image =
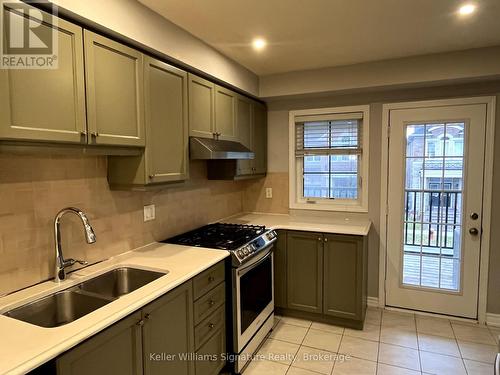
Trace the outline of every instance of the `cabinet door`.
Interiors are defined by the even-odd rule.
[[[210,138],[214,137],[215,129],[215,85],[209,81],[201,78],[192,74],[188,74],[189,84],[189,121],[190,135],[200,137]]]
[[[274,246],[274,298],[276,307],[286,308],[287,306],[287,259],[287,232],[282,230],[277,232],[278,236]]]
[[[85,42],[86,83],[88,122],[90,137],[89,143],[94,144],[131,146],[144,146],[145,142],[144,128],[143,97],[143,56],[140,52],[92,32],[85,30],[84,34]]]
[[[86,143],[86,130],[84,76],[82,28],[59,18],[57,28],[47,23],[38,26],[38,31],[51,32],[57,33],[58,47],[58,67],[54,69],[0,69],[0,139],[59,142],[72,143]],[[22,16],[9,10],[8,5],[4,4],[6,12],[11,13],[10,18],[11,22],[23,22],[28,19],[27,12]]]
[[[267,111],[265,106],[259,103],[254,103],[253,108],[254,108],[253,115],[253,150],[255,154],[255,158],[253,162],[254,172],[256,174],[265,174],[267,171]]]
[[[191,282],[187,282],[144,308],[143,313],[145,323],[143,327],[144,359],[144,371],[146,375],[153,374],[174,374],[178,375],[189,374],[194,374],[194,361],[181,357],[194,351],[193,297]],[[151,359],[151,353],[159,353],[165,356],[160,360]]]
[[[287,302],[288,308],[310,312],[321,313],[322,309],[323,260],[323,235],[317,233],[289,231],[287,234]]]
[[[188,177],[188,132],[187,89],[187,73],[155,59],[146,58],[145,85],[145,102],[147,138],[146,149],[147,177],[150,183],[166,182],[184,180]]]
[[[236,100],[236,120],[239,142],[250,149],[252,149],[253,127],[252,121],[253,113],[252,102],[248,99],[242,96],[238,96]],[[237,160],[237,175],[248,175],[253,173],[253,160]]]
[[[324,250],[324,314],[342,318],[362,320],[362,288],[364,279],[363,268],[363,242],[362,238],[354,236],[334,235],[325,235]]]
[[[237,94],[232,91],[216,85],[215,88],[215,128],[218,135],[218,139],[236,141],[237,139],[236,116],[236,100]]]
[[[56,360],[57,374],[62,375],[104,375],[113,374],[128,375],[137,375],[142,374],[142,360],[141,327],[137,324],[141,319],[141,313],[136,313],[119,322],[102,332],[94,336],[83,343],[63,354]]]

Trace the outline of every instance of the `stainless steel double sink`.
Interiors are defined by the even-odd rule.
[[[110,271],[72,287],[55,293],[48,296],[6,312],[3,315],[39,326],[49,328],[61,326],[74,321],[123,296],[167,274],[169,272],[158,272],[128,267],[122,267]]]

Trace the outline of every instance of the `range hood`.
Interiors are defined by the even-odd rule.
[[[216,160],[239,159],[254,159],[254,153],[249,149],[240,143],[232,141],[211,139],[212,138],[190,137],[190,160]]]

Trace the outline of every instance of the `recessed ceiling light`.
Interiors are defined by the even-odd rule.
[[[467,15],[471,14],[476,10],[476,6],[473,4],[465,4],[459,8],[459,14],[464,16]]]
[[[255,50],[261,50],[265,48],[267,44],[267,43],[264,39],[260,38],[257,38],[252,41],[252,45]]]

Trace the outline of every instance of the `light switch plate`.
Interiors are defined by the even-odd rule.
[[[266,198],[270,199],[271,197],[272,199],[272,188],[265,188],[265,194]]]
[[[155,219],[155,205],[153,204],[149,205],[144,206],[144,222],[150,221]]]

